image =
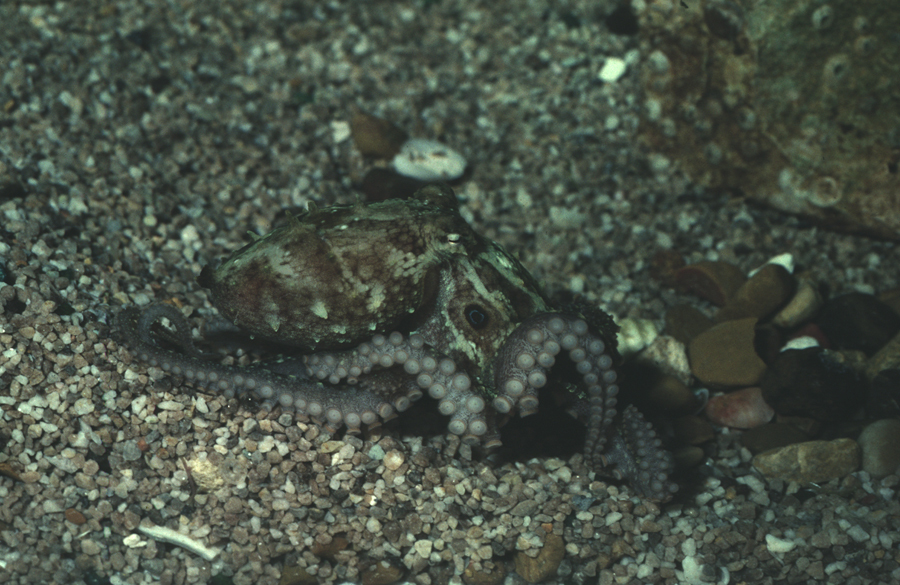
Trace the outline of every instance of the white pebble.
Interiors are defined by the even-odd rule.
[[[618,321],[620,329],[617,335],[619,353],[624,357],[631,355],[640,351],[645,348],[653,342],[659,334],[659,330],[654,321],[646,319],[636,319],[626,318]]]
[[[794,270],[794,259],[792,253],[785,253],[775,256],[766,261],[764,264],[753,270],[747,275],[751,278],[754,275],[761,269],[768,264],[775,264],[784,267],[789,273],[793,274]]]
[[[801,336],[790,340],[782,347],[780,351],[795,350],[804,349],[812,347],[818,347],[819,343],[813,336]]]
[[[619,80],[625,72],[627,66],[625,60],[615,57],[610,57],[605,62],[598,75],[599,79],[605,82],[614,82]]]
[[[423,558],[427,558],[430,556],[432,549],[432,542],[429,540],[419,540],[415,542],[414,547],[417,553]]]
[[[453,180],[459,178],[464,172],[467,162],[463,156],[440,142],[427,139],[410,139],[405,142],[391,163],[395,171],[402,175],[423,181]]]
[[[796,543],[790,540],[782,539],[770,534],[766,534],[766,544],[767,548],[770,553],[785,553],[791,551],[796,547]]]

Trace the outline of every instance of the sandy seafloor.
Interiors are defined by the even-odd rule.
[[[585,475],[579,457],[490,465],[440,434],[416,436],[389,425],[381,434],[336,441],[315,426],[193,390],[141,363],[112,339],[108,318],[124,305],[168,302],[183,307],[195,326],[215,312],[195,279],[202,266],[242,246],[249,231],[264,233],[283,210],[354,201],[353,185],[374,162],[362,159],[344,132],[354,105],[389,119],[415,136],[439,139],[462,152],[472,163],[470,175],[456,187],[464,214],[477,230],[503,243],[552,291],[579,291],[616,316],[661,320],[667,306],[693,300],[661,287],[648,273],[652,254],[670,247],[688,260],[725,259],[748,270],[785,251],[833,292],[879,291],[900,285],[899,253],[891,243],[829,232],[725,194],[706,193],[637,146],[639,39],[611,33],[604,20],[615,6],[609,2],[509,2],[446,0],[403,2],[206,1],[0,2],[0,249],[5,285],[0,291],[0,460],[21,478],[0,476],[0,583],[211,583],[216,575],[243,584],[277,584],[287,567],[301,567],[320,582],[353,582],[382,559],[403,579],[418,583],[458,583],[466,566],[484,579],[505,567],[507,584],[524,582],[512,569],[516,553],[534,554],[562,537],[565,554],[553,583],[898,583],[898,477],[874,481],[862,472],[823,485],[801,487],[759,479],[731,433],[720,435],[717,453],[702,469],[709,480],[685,487],[677,500],[660,507]],[[139,532],[141,522],[175,529],[220,552],[212,561]],[[600,82],[598,72],[609,57],[624,58],[629,68],[617,82]],[[192,495],[184,464],[208,487]]]

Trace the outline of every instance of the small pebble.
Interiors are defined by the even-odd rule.
[[[874,421],[866,426],[858,438],[858,442],[862,452],[862,469],[867,472],[873,477],[879,479],[895,473],[900,465],[900,420],[893,418]]]
[[[467,164],[463,156],[447,146],[437,141],[426,139],[410,139],[405,142],[399,152],[393,159],[391,164],[395,171],[402,175],[422,181],[452,181],[462,176]]]

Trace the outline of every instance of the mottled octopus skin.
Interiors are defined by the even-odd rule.
[[[410,199],[311,210],[235,252],[217,268],[204,268],[200,278],[221,314],[246,333],[297,349],[292,356],[247,367],[223,366],[207,359],[194,347],[188,323],[177,309],[164,305],[122,310],[115,325],[138,358],[207,389],[231,396],[250,392],[267,403],[312,417],[334,431],[345,425],[351,433],[394,417],[426,392],[438,401],[439,412],[450,417],[448,429],[468,442],[492,448],[500,444],[498,425],[512,414],[528,415],[539,409],[538,395],[558,361],[573,383],[558,383],[587,427],[585,450],[586,463],[599,472],[628,480],[643,497],[666,501],[677,488],[667,480],[673,462],[642,415],[630,407],[617,416],[615,323],[599,309],[582,307],[559,311],[549,306],[535,281],[519,262],[495,243],[475,233],[458,212],[455,196],[447,186],[429,185]],[[163,347],[154,326],[165,318],[174,330],[163,336],[181,351]]]

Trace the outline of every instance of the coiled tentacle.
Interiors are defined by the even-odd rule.
[[[297,411],[323,421],[330,429],[335,430],[346,424],[351,432],[358,432],[361,424],[371,425],[396,416],[395,411],[404,410],[409,404],[408,394],[400,384],[376,377],[357,387],[344,384],[339,390],[307,377],[301,358],[293,358],[272,363],[238,368],[203,359],[190,336],[190,326],[178,310],[168,305],[155,305],[142,311],[129,307],[119,313],[116,324],[129,346],[141,360],[211,391],[218,392],[228,397],[250,393],[271,405],[278,404],[284,409]],[[175,333],[165,336],[175,343],[183,353],[160,347],[151,328],[165,317],[171,324]],[[376,390],[390,388],[387,399]]]
[[[662,448],[662,443],[651,425],[632,404],[623,410],[621,421],[612,434],[607,451],[603,457],[603,464],[610,469],[613,476],[627,480],[636,492],[645,497],[665,502],[679,489],[669,478],[674,466],[672,454]]]
[[[463,440],[472,443],[479,443],[491,426],[486,416],[485,400],[475,389],[469,375],[459,369],[454,361],[429,348],[421,335],[413,334],[407,338],[397,331],[388,336],[376,335],[371,341],[349,351],[314,354],[305,358],[311,375],[334,384],[346,379],[353,383],[371,374],[373,368],[390,368],[401,365],[405,373],[414,379],[419,388],[428,392],[430,396],[438,401],[439,412],[451,418],[448,427],[450,432],[463,436]]]
[[[589,407],[587,415],[588,430],[585,443],[585,455],[592,461],[598,461],[606,439],[605,431],[613,421],[618,390],[613,362],[602,339],[590,331],[586,322],[577,316],[559,313],[543,313],[525,320],[509,337],[494,361],[495,386],[498,392],[492,403],[498,412],[510,412],[517,408],[522,417],[537,411],[539,390],[546,384],[548,371],[555,363],[558,354],[565,351],[581,376]]]

